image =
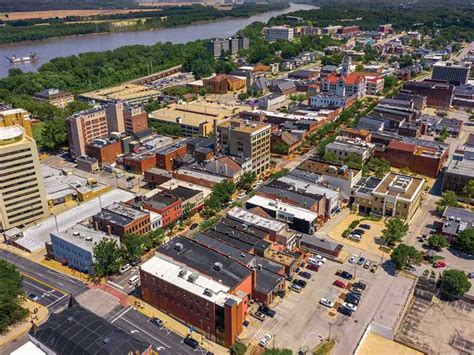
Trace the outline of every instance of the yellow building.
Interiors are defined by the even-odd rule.
[[[16,227],[21,227],[48,216],[48,208],[43,178],[40,171],[40,167],[36,145],[35,141],[24,133],[24,129],[18,126],[0,127],[0,228],[5,230]]]
[[[4,109],[0,110],[0,127],[8,127],[17,125],[23,127],[27,136],[33,137],[32,130],[32,126],[31,122],[30,113],[23,109],[19,108],[14,109],[10,108],[8,109]]]

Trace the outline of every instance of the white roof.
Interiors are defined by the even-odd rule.
[[[292,215],[297,218],[310,222],[310,223],[317,219],[318,215],[315,213],[305,209],[298,207],[293,206],[282,202],[257,195],[255,195],[250,199],[246,202],[248,203],[268,209],[278,212]]]
[[[268,219],[260,216],[247,210],[237,207],[235,207],[227,212],[227,216],[237,219],[245,223],[245,222],[250,224],[256,226],[269,230],[278,232],[282,230],[286,230],[287,226],[285,223],[274,220]]]
[[[46,353],[38,347],[33,343],[33,342],[29,341],[23,345],[12,352],[11,351],[10,355],[45,355]]]
[[[173,261],[163,257],[155,256],[143,264],[140,269],[147,273],[155,276],[175,286],[187,291],[216,304],[223,306],[226,300],[230,298],[235,300],[237,303],[241,303],[241,298],[228,294],[230,288],[216,281],[185,266],[183,266]],[[198,275],[194,282],[188,281],[189,276],[192,274]],[[205,290],[212,291],[205,293]]]
[[[325,195],[328,199],[338,198],[339,192],[324,186],[304,180],[302,180],[289,176],[285,176],[278,179],[278,180],[283,182],[289,184],[293,185],[297,190],[303,190],[308,193],[314,194]]]
[[[212,193],[211,189],[200,185],[185,181],[174,178],[171,178],[173,179],[167,181],[160,185],[159,186],[164,189],[170,190],[175,188],[179,186],[184,187],[203,192],[203,197],[206,198]]]
[[[7,127],[0,127],[0,140],[9,140],[15,138],[21,137],[23,134],[23,129],[19,127],[15,126],[11,126]]]

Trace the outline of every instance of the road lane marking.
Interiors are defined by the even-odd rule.
[[[129,306],[129,307],[115,315],[114,316],[110,322],[111,323],[112,323],[119,319],[120,318],[126,313],[132,309],[132,306]]]
[[[146,331],[141,328],[135,324],[131,322],[124,318],[122,318],[120,319],[126,322],[135,328],[139,330],[150,337],[158,342],[164,346],[169,349],[171,349],[171,347],[169,346],[161,340],[150,334]]]
[[[68,296],[69,295],[63,295],[62,297],[56,300],[47,306],[47,307],[51,307],[55,304],[60,302],[62,300]]]
[[[27,281],[22,281],[26,284],[41,291],[43,293],[58,298],[60,297],[53,294],[52,294],[50,290],[44,289],[40,287],[37,285],[31,283]],[[53,291],[55,291],[54,289]]]
[[[24,276],[31,279],[32,280],[50,288],[51,288],[65,295],[68,293],[55,287],[32,276],[27,274],[24,272],[22,272],[23,276]]]
[[[121,289],[123,289],[123,287],[111,281],[108,281],[106,282],[112,285]]]

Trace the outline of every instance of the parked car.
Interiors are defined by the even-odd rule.
[[[28,299],[29,299],[35,302],[39,300],[39,296],[35,295],[37,294],[31,293],[29,294],[28,295]]]
[[[295,270],[295,273],[299,274],[301,270],[300,266],[299,268],[298,266]]]
[[[353,294],[347,294],[345,297],[345,302],[358,306],[359,302],[360,302],[360,298],[355,297]]]
[[[311,279],[312,275],[310,273],[303,271],[299,272],[298,275],[302,277],[307,279]]]
[[[323,298],[322,298],[319,303],[324,306],[330,308],[334,307],[334,302],[331,301],[327,299]]]
[[[346,295],[352,298],[358,299],[360,301],[362,297],[362,295],[360,294],[355,293],[351,292],[350,292]]]
[[[341,306],[338,308],[338,312],[346,316],[351,317],[353,312],[349,309]]]
[[[355,234],[363,235],[365,234],[365,230],[361,229],[356,229],[352,232]]]
[[[156,317],[154,317],[150,319],[150,322],[156,325],[160,328],[162,328],[164,325],[163,321],[162,321],[158,318]]]
[[[352,254],[348,261],[350,263],[356,263],[357,259],[358,258],[356,254]]]
[[[358,265],[362,265],[364,264],[366,260],[365,258],[361,256],[361,258],[360,256],[357,262]]]
[[[290,287],[290,289],[298,293],[300,293],[302,291],[302,287],[297,284],[292,284]]]
[[[190,227],[190,230],[193,230],[198,227],[198,224],[197,223],[193,223]]]
[[[134,285],[138,283],[140,281],[140,277],[137,275],[133,275],[133,276],[129,278],[128,282],[130,285]]]
[[[350,273],[346,271],[337,270],[336,275],[340,276],[340,277],[348,280],[352,280],[353,279],[353,275]]]
[[[319,266],[319,267],[323,265],[323,261],[319,259],[313,257],[309,257],[307,260],[307,263],[310,264]]]
[[[272,338],[273,337],[269,334],[265,334],[259,342],[259,345],[262,347],[266,347]]]
[[[323,262],[321,263],[325,263],[327,262],[327,258],[324,257],[320,255],[316,255],[315,257],[317,260]]]
[[[262,312],[258,311],[254,313],[251,313],[252,316],[257,319],[261,321],[264,321],[266,317]]]
[[[307,269],[314,271],[319,271],[319,266],[317,265],[311,264],[307,264]]]
[[[260,312],[271,318],[273,318],[275,315],[276,313],[277,312],[271,309],[267,306],[260,306],[258,310]]]
[[[352,286],[354,287],[351,287],[350,292],[353,292],[351,293],[362,295],[363,289],[356,287]]]
[[[131,266],[131,265],[127,263],[127,264],[122,265],[119,269],[119,273],[122,274],[123,274],[127,271],[130,270]]]
[[[301,268],[303,268],[307,265],[306,264],[305,262],[301,262],[300,265]]]
[[[306,287],[307,283],[307,282],[301,279],[296,279],[291,283],[296,284],[303,288]]]
[[[191,337],[189,336],[187,336],[183,341],[184,343],[194,349],[197,349],[199,346],[199,342]]]
[[[467,275],[469,279],[470,279],[474,278],[474,272],[469,272]]]
[[[409,271],[416,271],[416,268],[414,266],[410,265],[407,265],[403,268]]]
[[[444,260],[440,260],[434,263],[433,264],[432,266],[435,268],[441,268],[446,267],[446,262]]]
[[[370,270],[370,272],[375,273],[378,267],[378,266],[377,264],[373,264]]]
[[[247,195],[246,192],[243,192],[238,195],[238,199],[242,199],[243,198]]]
[[[369,269],[371,264],[371,261],[370,260],[366,260],[363,266],[364,269]]]
[[[354,282],[353,287],[361,288],[360,289],[364,290],[368,287],[367,286],[364,282],[360,281],[359,281],[355,283]]]
[[[366,230],[370,230],[371,228],[372,227],[368,224],[360,224],[359,227]]]
[[[341,288],[345,288],[346,286],[347,285],[343,282],[339,280],[335,280],[333,284],[333,285]]]
[[[362,239],[361,235],[357,234],[349,234],[348,238],[353,239],[357,241],[363,240]]]
[[[351,303],[345,302],[341,305],[344,307],[349,309],[354,312],[357,310],[357,306]]]

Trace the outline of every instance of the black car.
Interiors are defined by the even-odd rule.
[[[342,278],[349,280],[352,280],[353,279],[353,275],[350,273],[346,271],[342,271],[339,276]]]
[[[295,281],[294,279],[292,283],[298,285],[303,288],[307,285],[307,282],[301,279],[296,279]]]
[[[136,266],[140,264],[139,263],[141,262],[141,259],[137,258],[139,259],[135,259],[131,261],[130,260],[130,265],[132,266]]]
[[[154,317],[150,319],[150,322],[156,325],[161,328],[162,327],[164,326],[163,320],[162,322],[159,318],[156,317]]]
[[[361,299],[361,295],[360,294],[352,293],[353,292],[349,293],[346,295],[352,298],[357,299],[360,301]]]
[[[362,229],[356,229],[352,232],[353,234],[364,235],[365,233],[366,232]]]
[[[193,349],[197,349],[199,346],[199,342],[196,340],[188,336],[189,337],[184,338],[183,342],[187,345],[193,348]]]
[[[194,230],[197,226],[198,228],[198,224],[197,223],[193,223],[190,227],[190,230]]]
[[[258,310],[260,312],[266,315],[271,318],[275,317],[276,311],[273,310],[266,306],[260,306]]]
[[[350,290],[350,292],[358,295],[361,295],[363,290],[357,287],[355,287],[353,286]]]
[[[355,283],[354,282],[353,286],[359,288],[363,290],[365,290],[367,286],[366,284],[360,281]]]
[[[359,304],[360,300],[360,298],[358,298],[351,294],[347,294],[345,298],[345,302],[353,304],[357,306]]]
[[[366,230],[370,230],[371,228],[371,226],[367,224],[360,224],[359,227]]]
[[[299,274],[301,272],[301,268],[299,267],[298,266],[295,270],[295,272]]]
[[[338,312],[346,316],[351,317],[353,312],[349,309],[345,307],[340,306],[338,309]]]
[[[299,272],[298,275],[302,277],[307,279],[311,279],[312,275],[310,273],[303,271]]]

